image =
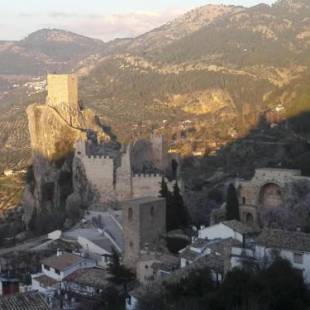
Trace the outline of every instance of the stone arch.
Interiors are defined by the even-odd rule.
[[[264,208],[269,209],[277,208],[282,207],[283,203],[283,196],[281,187],[277,184],[272,182],[268,183],[267,183],[261,187],[259,195],[259,205]]]

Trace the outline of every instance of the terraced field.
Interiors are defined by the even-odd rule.
[[[24,110],[22,112],[19,108],[15,108],[8,111],[0,116],[0,146],[1,144],[0,153],[0,172],[8,168],[16,170],[19,170],[26,167],[30,158],[30,154],[31,152],[29,140],[28,125],[26,117]]]
[[[23,193],[24,187],[24,182],[22,174],[17,176],[13,176],[11,177],[1,176],[0,179],[0,213],[3,214],[18,207]]]

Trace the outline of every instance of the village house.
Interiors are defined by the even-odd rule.
[[[43,260],[41,266],[42,272],[38,274],[32,275],[32,290],[41,292],[47,295],[53,295],[55,291],[61,287],[61,282],[68,276],[74,272],[81,269],[94,267],[96,266],[96,262],[87,258],[77,255],[69,253],[65,253],[58,251],[56,255],[50,257]]]
[[[243,244],[249,243],[253,242],[254,237],[257,236],[260,231],[258,227],[246,225],[236,220],[231,220],[229,221],[225,221],[218,224],[207,227],[203,227],[198,231],[198,235],[200,239],[206,239],[210,240],[217,239],[226,239],[231,238],[237,240]]]
[[[180,262],[178,257],[170,254],[156,253],[143,253],[137,263],[136,274],[137,279],[141,284],[145,285],[153,281],[164,278],[170,275],[174,271],[180,269]]]
[[[99,268],[95,267],[93,268],[81,269],[74,272],[65,278],[62,284],[62,288],[67,292],[69,292],[84,296],[90,297],[97,296],[103,293],[105,289],[110,288],[111,284],[110,280],[111,276],[106,270]]]
[[[310,285],[310,235],[306,233],[300,232],[293,232],[281,230],[269,229],[264,229],[262,233],[259,236],[256,241],[255,254],[256,259],[260,262],[265,262],[267,261],[272,262],[276,257],[280,257],[289,261],[296,270],[298,270],[302,274],[306,284]]]
[[[218,257],[226,257],[230,250],[234,246],[241,246],[241,242],[235,239],[231,238],[225,239],[215,239],[211,240],[205,239],[196,239],[189,245],[185,248],[180,251],[180,263],[181,269],[193,263],[202,257],[208,256],[212,254],[216,255]]]

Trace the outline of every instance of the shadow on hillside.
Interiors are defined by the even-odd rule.
[[[200,222],[208,222],[211,210],[222,204],[224,200],[224,195],[227,184],[235,178],[251,179],[254,174],[256,168],[275,168],[300,169],[303,175],[310,176],[310,112],[305,112],[294,117],[281,121],[276,124],[268,122],[265,116],[262,116],[257,126],[250,131],[247,135],[224,146],[213,155],[200,158],[189,157],[184,159],[182,165],[182,170],[185,189],[185,200],[188,206],[193,212],[192,216]]]

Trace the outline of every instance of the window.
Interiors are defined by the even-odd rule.
[[[155,211],[154,206],[153,205],[150,210],[150,213],[153,218]]]
[[[56,269],[55,268],[55,273],[59,275],[60,275],[60,271]]]
[[[130,220],[131,221],[133,217],[133,210],[134,209],[130,208],[128,210],[128,220]]]
[[[246,198],[244,197],[242,197],[242,203],[245,204],[246,204]]]
[[[131,240],[129,244],[130,248],[134,248],[132,247],[134,246],[132,241]]]
[[[303,264],[303,254],[301,253],[294,253],[294,263],[299,264]]]
[[[145,269],[148,269],[149,268],[148,265],[145,265]]]

